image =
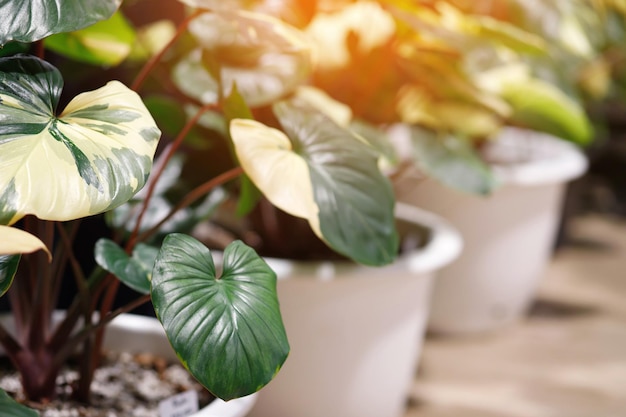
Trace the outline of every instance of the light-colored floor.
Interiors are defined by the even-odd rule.
[[[411,395],[410,404],[405,417],[626,417],[626,221],[594,215],[574,218],[570,224],[570,244],[558,250],[545,273],[535,307],[522,322],[494,334],[459,338],[427,338]]]

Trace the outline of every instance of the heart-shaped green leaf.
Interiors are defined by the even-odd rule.
[[[54,33],[67,32],[78,30],[110,17],[117,9],[122,0],[22,0],[18,1],[12,0],[0,0],[0,16],[3,16],[3,22],[0,26],[0,46],[12,40],[23,42],[34,42]]]
[[[223,96],[227,96],[234,84],[248,105],[254,107],[267,104],[290,93],[307,78],[311,70],[310,53],[310,46],[305,36],[296,29],[279,20],[263,14],[240,11],[223,11],[203,14],[191,23],[189,29],[196,38],[206,54],[219,62]],[[197,49],[191,53],[175,67],[173,80],[184,93],[205,103],[216,102],[219,96],[219,85],[203,62],[203,50]]]
[[[221,278],[217,274],[211,252],[196,240],[183,234],[172,234],[165,238],[153,272],[151,295],[157,316],[163,325],[171,344],[186,368],[208,389],[217,396],[226,400],[254,393],[269,382],[280,368],[288,355],[289,348],[280,313],[276,291],[276,276],[264,261],[250,248],[238,241],[228,246],[224,253]]]
[[[76,31],[56,34],[47,38],[44,43],[47,48],[72,59],[96,65],[110,66],[118,64],[127,57],[130,53],[135,41],[135,31],[119,11],[110,18],[83,29]]]
[[[42,219],[64,221],[102,212],[118,206],[129,199],[142,188],[150,171],[160,132],[138,95],[117,81],[112,81],[97,90],[77,95],[59,117],[55,113],[63,82],[58,69],[37,58],[26,55],[0,59],[0,191],[0,223],[9,224],[28,214],[33,214]]]
[[[114,242],[108,239],[103,238],[98,240],[95,246],[95,261],[105,270],[115,275],[118,279],[131,288],[139,293],[148,294],[150,290],[151,271],[156,257],[156,253],[147,253],[145,247],[135,251],[132,258],[119,246]],[[150,255],[155,258],[150,261]]]
[[[277,207],[295,216],[307,219],[314,232],[336,251],[366,265],[380,265],[388,263],[395,259],[398,243],[393,212],[394,199],[390,184],[378,168],[378,154],[369,145],[346,128],[339,126],[323,113],[303,101],[282,101],[273,108],[286,133],[249,120],[234,120],[231,124],[231,135],[239,161],[249,177],[267,198]]]
[[[0,389],[0,415],[4,417],[39,417],[39,413],[23,405],[18,403],[14,400],[4,391]]]
[[[413,147],[413,158],[417,165],[428,175],[448,186],[472,194],[486,195],[492,192],[497,185],[495,178],[490,169],[480,158],[468,142],[452,135],[439,135],[434,132],[414,127],[411,132],[411,140]]]

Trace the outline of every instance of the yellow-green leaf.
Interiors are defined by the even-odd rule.
[[[129,55],[135,41],[135,31],[119,11],[110,18],[78,31],[56,34],[45,39],[44,45],[55,52],[73,59],[92,64],[109,66],[118,65]]]

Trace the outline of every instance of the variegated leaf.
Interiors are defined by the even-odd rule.
[[[281,131],[267,126],[257,121],[245,119],[236,119],[231,122],[230,129],[231,135],[240,164],[246,173],[274,206],[294,216],[307,219],[316,234],[321,237],[318,216],[318,208],[314,200],[309,170],[305,160],[296,153],[289,138]]]
[[[313,231],[334,250],[364,264],[381,265],[391,262],[396,256],[398,244],[393,212],[394,199],[390,184],[378,168],[379,154],[364,140],[348,129],[338,125],[322,112],[303,100],[295,100],[278,102],[274,107],[274,111],[283,128],[283,132],[249,120],[232,120],[231,125],[231,134],[237,156],[246,173],[263,194],[277,207],[295,216],[307,219]]]
[[[124,203],[143,187],[150,171],[160,132],[139,96],[119,82],[112,81],[99,89],[76,96],[58,117],[55,113],[63,82],[58,70],[44,61],[28,55],[0,59],[0,191],[0,224],[10,224],[29,213],[43,219],[64,221],[103,212]]]
[[[216,102],[219,96],[219,84],[211,72],[219,69],[223,95],[228,95],[234,84],[248,105],[254,107],[268,104],[288,94],[305,81],[311,71],[310,52],[310,45],[303,33],[281,21],[264,14],[241,11],[222,11],[204,14],[192,21],[189,28],[202,48],[193,51],[174,68],[174,81],[184,93],[205,103]],[[219,68],[208,68],[203,59],[205,55],[214,61],[219,62]]]

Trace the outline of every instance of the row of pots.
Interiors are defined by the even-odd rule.
[[[192,417],[311,417],[330,416],[353,417],[402,417],[426,330],[450,334],[492,331],[518,321],[530,305],[551,252],[560,217],[560,208],[566,183],[586,171],[586,159],[576,147],[546,135],[512,130],[493,145],[497,161],[507,161],[493,166],[503,185],[489,198],[461,194],[430,180],[416,182],[406,177],[396,184],[399,201],[396,211],[400,229],[408,240],[419,242],[428,228],[428,243],[404,252],[394,264],[379,269],[344,263],[298,263],[274,259],[267,260],[279,276],[278,292],[286,328],[292,350],[287,362],[272,382],[255,395],[226,403],[217,401]],[[157,343],[144,336],[134,350],[160,345],[167,349],[167,343]],[[109,331],[110,338],[125,330],[121,321]],[[151,327],[141,322],[131,333]],[[516,146],[523,135],[523,150]],[[158,323],[154,323],[156,333],[161,332]]]

